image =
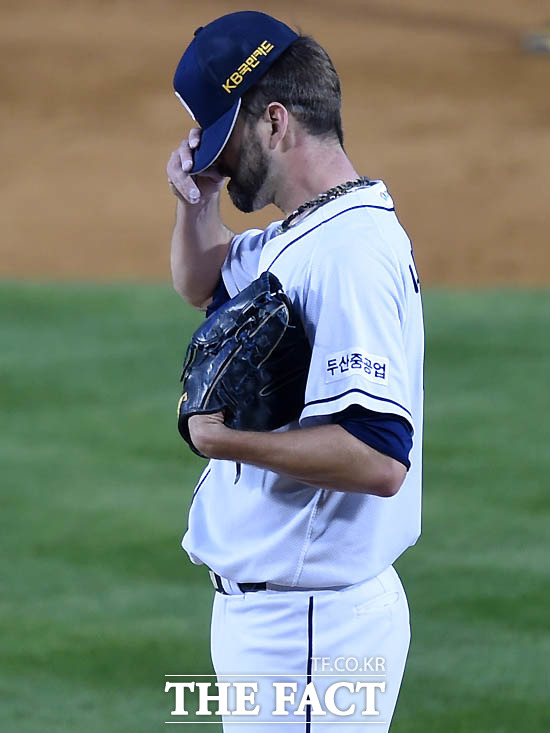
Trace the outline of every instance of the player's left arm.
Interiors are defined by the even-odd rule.
[[[222,413],[190,417],[189,428],[194,445],[207,457],[250,464],[271,471],[289,476],[297,480],[319,488],[369,494],[384,497],[396,495],[406,476],[406,468],[402,463],[376,450],[349,433],[339,425],[324,425],[283,432],[258,432],[233,430],[224,425]]]

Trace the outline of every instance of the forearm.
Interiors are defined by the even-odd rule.
[[[187,203],[178,198],[176,210],[176,219],[171,242],[171,269],[174,288],[186,301],[197,307],[202,307],[212,294],[220,277],[220,271],[233,235],[231,231],[223,224],[219,212],[219,193],[194,205]]]
[[[406,474],[405,467],[390,457],[380,453],[356,438],[338,425],[328,425],[282,432],[253,432],[232,430],[221,424],[218,429],[213,429],[206,418],[213,416],[202,416],[198,422],[194,417],[193,439],[203,453],[211,457],[251,464],[320,488],[371,494],[385,497],[397,494]]]
[[[220,278],[220,271],[233,235],[221,220],[219,209],[219,198],[224,178],[216,169],[208,169],[195,176],[191,174],[193,163],[193,151],[199,144],[201,130],[194,128],[176,150],[171,153],[167,166],[168,181],[172,192],[177,198],[176,217],[171,244],[171,268],[174,287],[181,296],[194,306],[204,309]]]

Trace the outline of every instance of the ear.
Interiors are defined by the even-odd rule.
[[[289,120],[289,114],[286,108],[281,104],[277,102],[272,102],[267,107],[264,113],[264,121],[269,124],[270,133],[269,142],[270,149],[275,149],[283,140],[288,130]]]

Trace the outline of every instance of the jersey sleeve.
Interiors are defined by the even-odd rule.
[[[231,243],[224,263],[221,272],[224,283],[230,297],[234,297],[258,277],[258,270],[262,248],[267,241],[275,234],[279,222],[275,222],[264,230],[254,229],[248,230],[240,234],[235,235]]]
[[[309,277],[302,296],[304,322],[312,345],[312,357],[306,388],[305,405],[299,421],[304,426],[329,422],[332,416],[355,404],[378,413],[393,414],[405,419],[412,426],[409,374],[405,354],[403,319],[405,297],[400,265],[395,251],[381,238],[375,225],[366,226],[343,233],[333,230],[334,240],[327,246],[316,247],[311,259]]]

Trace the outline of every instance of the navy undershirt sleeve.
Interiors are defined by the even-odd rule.
[[[395,459],[409,469],[410,465],[409,454],[412,447],[412,439],[413,431],[411,425],[403,418],[393,414],[379,413],[368,410],[358,405],[354,405],[333,416],[333,422],[339,425],[356,437],[376,450]]]
[[[206,316],[207,318],[226,302],[230,299],[230,297],[224,284],[223,277],[221,275],[219,281],[213,293],[213,297],[212,301],[209,305],[206,310]]]

